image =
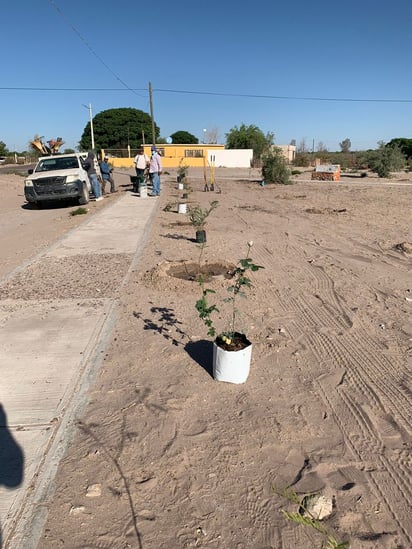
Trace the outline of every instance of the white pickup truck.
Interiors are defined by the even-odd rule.
[[[68,154],[59,154],[48,156],[40,157],[34,169],[29,171],[28,176],[25,180],[25,186],[24,188],[26,201],[41,208],[45,202],[68,200],[77,200],[78,204],[83,205],[89,203],[89,196],[91,192],[91,186],[87,173],[83,167],[82,161],[85,157],[84,153],[72,153]]]

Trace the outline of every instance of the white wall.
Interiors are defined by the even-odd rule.
[[[207,155],[208,163],[212,164],[214,160],[214,167],[227,167],[250,168],[253,157],[253,149],[227,149],[223,150],[215,150],[207,151]]]

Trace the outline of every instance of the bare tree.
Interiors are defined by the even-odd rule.
[[[303,138],[300,142],[297,148],[296,152],[299,153],[304,153],[308,152],[308,151],[305,138]]]
[[[206,139],[207,143],[212,144],[216,144],[218,143],[219,131],[217,127],[212,127],[211,129],[207,130],[206,135]]]
[[[328,152],[328,150],[327,148],[322,141],[319,141],[317,145],[317,152]]]

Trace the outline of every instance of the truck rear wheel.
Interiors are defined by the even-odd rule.
[[[89,200],[89,194],[86,183],[83,183],[82,189],[82,193],[78,200],[79,204],[80,205],[84,205],[88,204]]]

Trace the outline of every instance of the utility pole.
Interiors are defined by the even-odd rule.
[[[151,115],[152,133],[152,139],[153,143],[152,143],[155,147],[156,143],[155,128],[155,126],[153,109],[152,90],[152,86],[150,81],[149,84],[149,90],[150,110]]]
[[[88,106],[83,104],[81,105],[90,111],[89,112],[90,126],[91,132],[91,141],[92,149],[94,152],[95,146],[94,136],[93,121],[92,106],[90,102]]]
[[[312,146],[312,158],[313,166],[315,166],[315,141],[313,137]]]

